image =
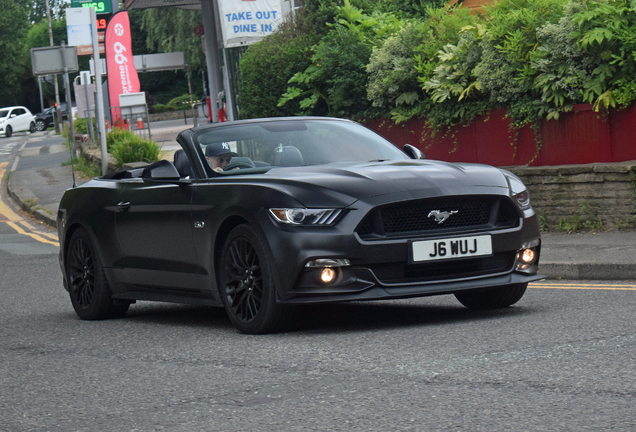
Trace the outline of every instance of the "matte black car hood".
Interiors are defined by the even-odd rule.
[[[328,202],[334,201],[332,205],[349,205],[356,201],[393,193],[398,200],[402,194],[405,199],[410,199],[431,196],[476,193],[482,193],[489,188],[498,188],[487,193],[507,193],[508,184],[501,170],[487,165],[469,164],[454,164],[437,161],[394,161],[388,162],[347,163],[297,168],[273,168],[265,174],[266,182],[277,183],[288,191],[304,205],[324,205]]]

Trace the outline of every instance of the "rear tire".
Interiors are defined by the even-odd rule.
[[[247,225],[239,225],[230,232],[222,250],[220,265],[219,291],[227,313],[231,321],[240,332],[251,334],[261,334],[273,332],[282,328],[288,322],[290,307],[276,302],[276,291],[272,275],[271,266],[264,247],[264,243],[254,229]]]
[[[74,310],[80,318],[87,320],[95,320],[121,317],[126,313],[130,305],[128,302],[114,304],[103,270],[101,260],[93,243],[87,231],[80,227],[71,237],[66,262],[66,273],[70,297]]]
[[[524,294],[527,288],[528,283],[518,283],[504,286],[479,290],[459,292],[455,293],[455,297],[467,308],[480,310],[487,309],[494,309],[507,307],[519,301]]]
[[[43,131],[47,129],[47,123],[42,120],[37,120],[36,123],[36,130],[39,131]]]
[[[12,136],[12,128],[11,126],[7,126],[5,132],[5,136],[8,138]]]

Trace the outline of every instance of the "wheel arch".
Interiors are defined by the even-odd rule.
[[[252,225],[249,220],[239,215],[233,215],[226,218],[221,224],[218,229],[214,243],[213,253],[214,259],[214,278],[218,288],[220,273],[218,270],[220,267],[220,263],[223,246],[231,231],[236,227],[243,224],[247,224]]]
[[[226,217],[220,225],[216,232],[216,238],[214,239],[213,256],[214,273],[213,278],[218,292],[222,254],[222,250],[226,240],[229,236],[230,232],[236,227],[243,224],[249,225],[256,232],[260,239],[270,264],[275,262],[272,250],[265,233],[257,218],[253,218],[247,215],[243,215],[239,213],[235,213]],[[277,270],[274,265],[271,270],[275,286],[277,291],[282,289],[281,281]]]
[[[65,282],[67,277],[66,270],[70,240],[75,232],[79,229],[84,229],[88,234],[92,242],[98,257],[103,265],[103,252],[97,239],[95,234],[88,224],[78,221],[73,221],[75,222],[68,223],[64,233],[63,243],[61,244],[63,257],[63,262],[64,264],[63,269]],[[109,284],[112,281],[108,280]]]

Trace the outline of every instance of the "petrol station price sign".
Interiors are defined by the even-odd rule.
[[[112,14],[112,5],[111,0],[71,0],[71,7],[76,8],[84,7],[86,8],[90,7],[94,7],[97,17],[96,26],[99,31],[104,31]]]
[[[111,0],[97,0],[99,1],[91,0],[71,0],[71,7],[94,7],[97,15],[106,14],[112,14],[112,7]]]

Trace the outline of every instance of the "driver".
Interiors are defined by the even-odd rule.
[[[224,168],[230,164],[232,157],[238,157],[237,153],[231,151],[230,145],[226,142],[219,142],[215,143],[211,143],[206,146],[205,152],[205,156],[212,169],[216,172],[222,172]]]

